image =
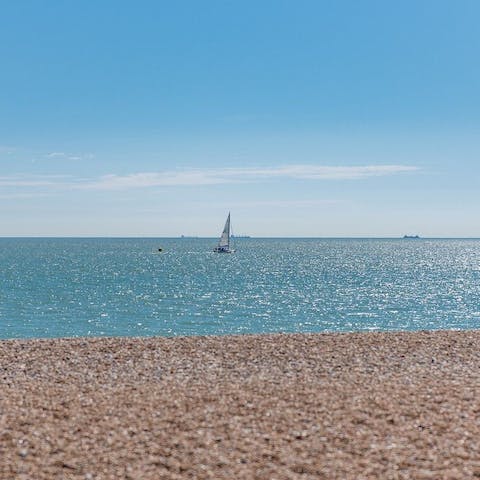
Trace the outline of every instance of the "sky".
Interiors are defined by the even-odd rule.
[[[480,3],[476,0],[405,0],[401,2],[362,0],[160,1],[85,0],[81,2],[29,0],[0,2],[0,236],[218,236],[230,210],[234,233],[266,237],[401,236],[405,234],[439,237],[479,237],[480,173]]]

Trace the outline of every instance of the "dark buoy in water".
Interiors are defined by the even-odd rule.
[[[164,250],[162,248],[158,248],[158,252],[162,252]]]

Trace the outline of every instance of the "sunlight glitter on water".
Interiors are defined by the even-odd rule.
[[[214,239],[160,239],[165,253],[155,253],[160,240],[155,239],[0,239],[0,266],[2,273],[0,296],[0,338],[100,335],[190,335],[277,332],[363,331],[375,330],[475,328],[479,326],[480,262],[480,240],[422,240],[411,242],[400,240],[310,239],[237,239],[237,252],[233,255],[218,255],[211,252]]]

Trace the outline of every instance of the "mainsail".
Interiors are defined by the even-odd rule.
[[[224,248],[228,248],[229,247],[230,239],[230,213],[229,213],[222,233],[219,242],[218,246]]]
[[[214,248],[214,252],[221,253],[233,253],[235,250],[230,248],[230,213],[229,213],[223,230],[217,247]]]

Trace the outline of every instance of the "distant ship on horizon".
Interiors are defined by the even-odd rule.
[[[404,234],[403,239],[420,239],[420,236],[418,235],[405,235]]]

